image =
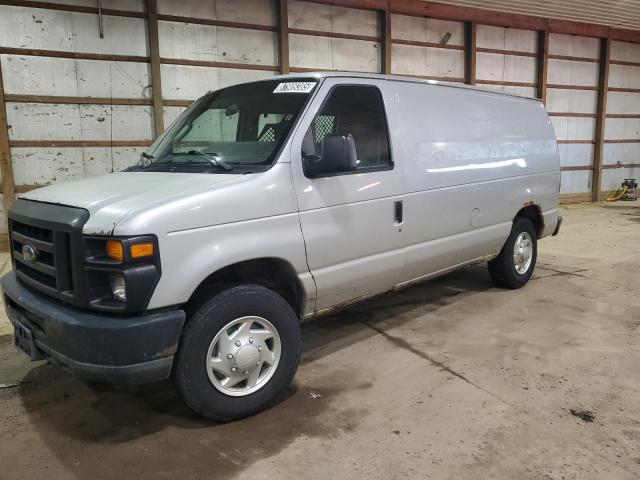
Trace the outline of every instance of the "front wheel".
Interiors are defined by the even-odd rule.
[[[229,421],[251,415],[271,406],[279,394],[291,381],[297,368],[301,351],[301,336],[299,320],[291,307],[281,296],[266,288],[256,285],[240,285],[223,291],[202,305],[188,321],[181,340],[175,364],[174,378],[185,403],[198,414],[215,421]]]
[[[514,221],[510,234],[498,257],[488,263],[490,276],[495,286],[514,289],[520,288],[526,284],[532,275],[537,257],[537,250],[536,231],[534,225],[527,217],[517,217]]]

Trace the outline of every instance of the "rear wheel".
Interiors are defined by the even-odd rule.
[[[195,312],[186,325],[177,355],[174,373],[176,383],[186,404],[198,414],[216,421],[228,421],[254,414],[272,405],[281,391],[291,382],[298,365],[301,349],[300,323],[293,309],[282,297],[270,290],[257,285],[241,285],[226,290],[206,302]]]
[[[537,250],[536,231],[534,225],[527,217],[517,217],[514,221],[511,232],[498,257],[488,263],[490,276],[494,284],[501,287],[514,289],[523,287],[530,278],[534,270],[537,257]]]

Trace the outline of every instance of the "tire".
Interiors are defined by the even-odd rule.
[[[513,223],[512,230],[499,255],[488,263],[488,267],[491,279],[495,286],[512,289],[517,289],[523,287],[531,277],[537,260],[537,248],[536,231],[532,222],[527,217],[516,217]],[[530,261],[527,267],[525,262],[520,265],[520,272],[516,266],[515,253],[516,243],[520,237],[530,241]],[[526,265],[526,270],[522,270]]]
[[[219,422],[226,422],[252,415],[273,405],[279,395],[291,382],[295,374],[301,354],[301,336],[300,321],[291,307],[281,296],[262,286],[247,284],[232,287],[219,293],[201,305],[186,322],[174,365],[173,378],[184,401],[194,412],[206,418]],[[265,368],[256,374],[261,376],[251,391],[249,387],[249,378],[254,372],[248,375],[246,383],[241,382],[233,387],[223,385],[227,377],[208,365],[209,360],[219,362],[224,359],[224,371],[228,373],[230,382],[235,381],[242,372],[237,370],[251,360],[251,368],[258,370],[268,365],[271,360],[262,360],[265,353],[276,358],[275,346],[279,340],[279,360],[272,362],[271,370]],[[254,328],[269,324],[277,333],[270,343],[266,339],[260,348],[261,353],[256,353],[256,345],[264,340],[253,340],[256,332],[263,332]],[[252,323],[244,329],[242,338],[238,337],[240,328],[236,326],[228,327],[233,321],[245,326],[253,320],[245,321],[246,317],[259,318],[259,323]],[[263,367],[253,367],[254,355],[260,355],[257,365],[263,361]],[[245,344],[236,349],[241,339]],[[229,373],[231,368],[236,368],[236,373]],[[226,336],[223,332],[232,332]]]

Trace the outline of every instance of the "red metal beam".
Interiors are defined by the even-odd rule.
[[[609,38],[615,40],[640,43],[640,30],[629,30],[610,27],[601,25],[527,15],[481,9],[477,8],[457,6],[419,0],[390,0],[390,7],[392,13],[433,18],[447,20],[474,22],[479,24],[535,30],[547,30],[553,33],[559,33],[601,38]]]

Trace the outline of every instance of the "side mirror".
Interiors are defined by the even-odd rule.
[[[345,135],[326,135],[321,142],[321,155],[303,155],[303,167],[306,174],[312,178],[334,174],[355,171],[357,168],[357,154],[354,140],[351,134]]]

